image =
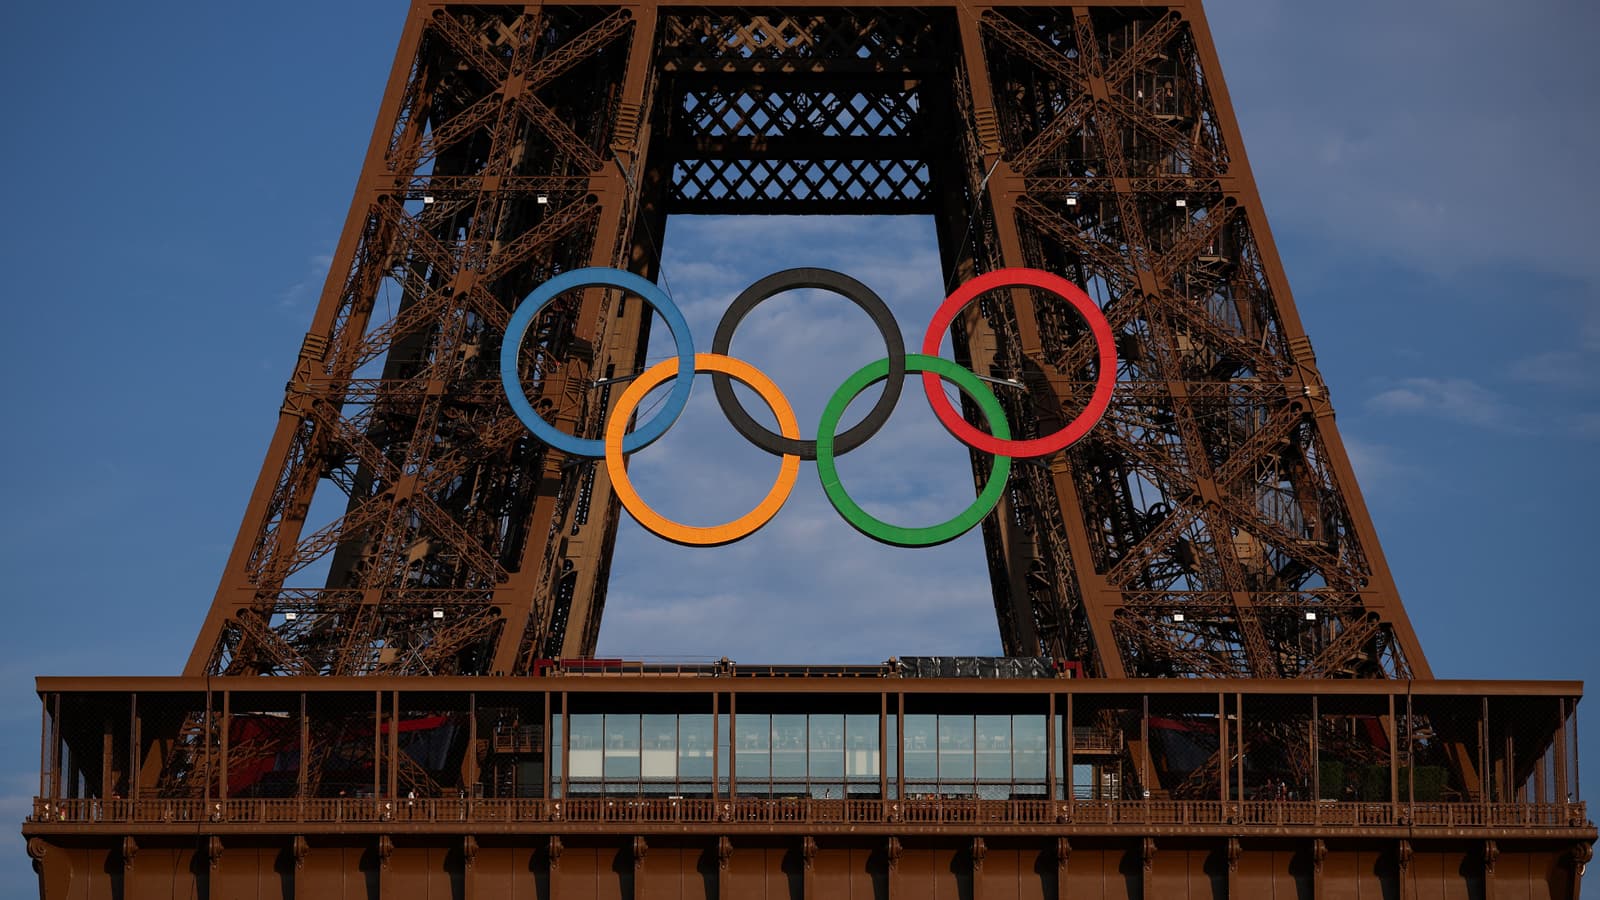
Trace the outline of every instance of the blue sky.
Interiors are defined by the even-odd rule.
[[[404,13],[403,2],[275,3],[268,14],[219,3],[8,5],[0,14],[0,80],[8,116],[0,154],[9,178],[0,230],[9,413],[0,471],[8,513],[0,522],[6,622],[0,648],[0,821],[20,821],[37,777],[35,674],[175,674],[183,664],[231,544],[344,217]],[[1600,405],[1600,255],[1593,250],[1600,204],[1591,175],[1600,13],[1584,2],[1308,3],[1237,0],[1210,4],[1210,18],[1272,226],[1385,549],[1436,675],[1449,677],[1591,679],[1596,617],[1585,561],[1595,557]],[[991,652],[998,647],[977,535],[933,551],[891,551],[855,534],[827,509],[808,464],[792,503],[755,539],[716,551],[682,551],[626,525],[620,537],[601,650],[778,659],[875,660],[897,652]],[[940,294],[929,222],[677,220],[666,230],[666,275],[705,350],[721,305],[753,278],[786,264],[833,265],[869,283],[893,303],[913,344]],[[664,512],[702,522],[755,501],[774,468],[721,423],[704,384],[681,424],[634,465],[641,491]],[[779,380],[808,427],[843,374],[881,355],[866,322],[841,301],[790,298],[761,307],[734,347]],[[966,458],[910,392],[887,431],[840,466],[874,512],[924,522],[965,504]],[[0,859],[1,897],[33,895],[19,840]]]

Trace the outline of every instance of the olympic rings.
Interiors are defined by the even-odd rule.
[[[674,360],[666,360],[648,369],[625,390],[617,402],[605,431],[605,460],[615,493],[639,524],[661,537],[686,545],[713,546],[729,543],[751,534],[769,521],[786,501],[798,478],[800,458],[797,454],[784,454],[777,479],[766,497],[750,513],[723,525],[700,527],[683,525],[661,516],[641,500],[629,481],[624,463],[626,423],[639,403],[648,392],[668,378],[677,377],[680,382],[689,382],[693,378],[673,369]],[[798,421],[786,398],[770,379],[748,363],[718,354],[696,354],[692,371],[720,373],[734,378],[754,389],[775,413],[783,438],[793,441],[799,438]]]
[[[1058,276],[1033,269],[1012,268],[998,270],[976,277],[952,293],[937,310],[925,335],[922,351],[927,356],[937,356],[941,339],[956,315],[968,302],[985,292],[1003,287],[1026,286],[1047,290],[1069,301],[1087,321],[1099,351],[1095,388],[1084,410],[1068,425],[1053,434],[1031,440],[1011,441],[984,434],[968,423],[954,408],[940,387],[937,375],[924,371],[922,378],[925,393],[937,417],[953,436],[975,449],[1022,458],[1046,456],[1064,449],[1083,437],[1099,420],[1108,408],[1116,380],[1116,352],[1112,330],[1105,316],[1081,288]]]
[[[854,279],[830,270],[806,268],[786,270],[761,279],[742,292],[719,322],[711,353],[696,354],[687,324],[673,301],[655,283],[616,269],[590,268],[561,273],[538,288],[512,313],[501,349],[501,380],[514,412],[536,437],[553,448],[576,457],[604,458],[617,498],[642,526],[660,536],[686,545],[709,546],[736,541],[768,523],[793,491],[801,459],[815,459],[825,494],[844,520],[867,536],[897,546],[930,546],[954,539],[988,516],[1003,495],[1013,459],[1051,455],[1081,439],[1107,411],[1116,379],[1116,350],[1109,322],[1083,290],[1059,276],[1032,269],[1003,269],[978,276],[956,290],[939,306],[925,335],[922,354],[908,354],[891,311],[873,291]],[[1013,440],[1000,402],[979,376],[937,355],[942,336],[965,305],[984,292],[1009,287],[1029,287],[1049,291],[1070,302],[1086,320],[1098,349],[1095,387],[1084,410],[1064,428],[1041,438]],[[520,383],[520,347],[533,317],[566,290],[598,286],[619,288],[640,297],[667,321],[678,356],[650,367],[622,392],[604,427],[604,440],[582,439],[558,431],[532,408]],[[982,491],[970,506],[948,521],[925,527],[895,526],[867,514],[846,492],[837,474],[836,457],[862,444],[882,428],[895,406],[907,371],[919,373],[931,407],[947,431],[974,450],[987,451],[996,458]],[[781,457],[779,474],[767,496],[753,510],[726,524],[702,527],[683,525],[660,515],[643,502],[629,480],[623,458],[657,440],[682,415],[697,372],[711,373],[720,406],[737,431],[759,447]],[[821,418],[816,440],[801,440],[798,422],[785,396],[768,377],[746,362],[727,356],[737,324],[758,304],[783,291],[804,286],[838,292],[867,312],[882,335],[888,355],[852,374],[832,395]],[[730,378],[751,386],[776,415],[779,434],[764,428],[745,411],[732,389]],[[886,381],[882,395],[861,422],[841,435],[834,434],[849,405],[864,389]],[[948,379],[976,404],[989,425],[989,434],[966,422],[945,395],[939,380]],[[659,412],[631,432],[626,427],[644,396],[670,378],[677,379]]]
[[[678,372],[692,372],[695,352],[687,324],[675,304],[657,285],[635,274],[608,268],[584,268],[561,273],[543,284],[518,306],[508,323],[501,349],[501,374],[503,387],[513,410],[534,436],[554,448],[570,455],[594,458],[606,455],[605,445],[597,439],[581,439],[558,430],[545,421],[530,405],[520,383],[519,351],[527,329],[536,315],[557,296],[571,289],[596,286],[616,287],[637,295],[661,315],[673,336],[678,354]],[[692,378],[684,377],[678,380],[662,407],[653,418],[628,434],[620,447],[623,453],[636,452],[657,440],[674,424],[686,406],[692,387]]]
[[[962,513],[940,524],[922,527],[905,527],[888,524],[866,513],[846,492],[838,477],[833,450],[833,432],[849,403],[867,387],[890,376],[891,359],[884,359],[869,364],[850,376],[831,397],[822,416],[817,444],[817,466],[824,490],[834,507],[848,523],[866,535],[887,544],[904,547],[935,546],[959,537],[983,519],[997,504],[1004,493],[1012,462],[1010,456],[996,455],[983,491]],[[905,370],[947,378],[978,405],[995,436],[1003,440],[1011,438],[1002,406],[990,389],[974,374],[955,363],[936,356],[909,353],[905,359]]]
[[[889,365],[885,387],[878,401],[861,422],[836,439],[835,453],[841,455],[858,447],[878,432],[888,420],[900,396],[906,371],[904,341],[892,311],[877,294],[856,279],[831,270],[812,268],[794,268],[766,276],[745,289],[733,302],[720,320],[713,339],[713,354],[729,354],[733,333],[745,316],[759,304],[782,292],[800,288],[821,288],[844,296],[866,312],[883,336]],[[712,377],[718,403],[735,430],[758,447],[776,455],[798,454],[802,460],[818,460],[817,440],[787,440],[762,427],[741,406],[727,375],[718,373]]]

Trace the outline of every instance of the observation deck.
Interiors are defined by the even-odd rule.
[[[893,884],[892,896],[934,896],[943,882],[988,885],[981,897],[1067,897],[1069,885],[1093,883],[1113,896],[1256,896],[1254,885],[1339,883],[1422,884],[1413,897],[1439,896],[1461,871],[1551,886],[1536,896],[1572,897],[1594,833],[1579,787],[1575,682],[1082,679],[1044,665],[1005,678],[969,664],[966,677],[917,676],[963,668],[901,661],[877,666],[690,666],[588,661],[547,666],[531,678],[39,678],[43,723],[40,789],[24,831],[45,880],[78,878],[100,887],[80,896],[120,896],[147,871],[152,884],[191,877],[212,894],[223,884],[269,896],[367,896],[342,887],[354,871],[380,880],[385,896],[431,896],[428,885],[467,885],[438,896],[489,896],[520,889],[550,896],[733,896],[780,887],[794,896],[835,896],[830,885]],[[704,874],[691,891],[680,875]]]

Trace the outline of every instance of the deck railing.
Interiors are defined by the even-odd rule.
[[[823,826],[876,825],[1001,827],[1067,825],[1114,826],[1370,827],[1393,826],[1469,828],[1516,827],[1579,827],[1588,822],[1585,803],[1464,803],[1310,802],[968,800],[964,799],[737,799],[601,797],[550,799],[388,798],[359,797],[286,799],[107,799],[35,800],[28,822],[79,825],[169,825],[378,824],[419,825],[477,823],[494,824],[601,825],[614,824],[736,826],[818,825]]]

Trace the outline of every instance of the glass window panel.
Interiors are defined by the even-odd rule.
[[[981,715],[976,717],[976,758],[977,778],[982,781],[1000,781],[1009,782],[1011,778],[1011,758],[1012,750],[1011,717],[1003,715]]]
[[[773,780],[805,781],[806,731],[805,717],[797,714],[784,714],[784,716],[773,716]]]
[[[801,714],[781,714],[773,716],[772,771],[774,780],[784,779],[802,781],[806,780],[807,732],[806,716]]]
[[[974,777],[973,743],[974,717],[970,715],[940,715],[938,719],[939,759],[939,778],[941,785],[953,783],[971,782]]]
[[[678,743],[678,716],[670,714],[646,714],[641,717],[641,748],[645,750],[664,750],[675,751]]]
[[[803,750],[806,745],[807,718],[801,714],[778,714],[772,716],[773,751]]]
[[[897,731],[898,726],[896,717],[892,716],[887,720],[887,727],[884,732],[887,742],[883,752],[883,761],[886,771],[886,778],[891,799],[898,796],[898,745],[899,737]]]
[[[669,714],[649,714],[641,716],[641,774],[643,778],[661,781],[675,781],[677,776],[678,716]]]
[[[909,714],[904,717],[904,736],[905,746],[904,755],[905,775],[907,782],[933,782],[937,780],[937,729],[935,716],[924,714]]]
[[[1099,768],[1097,772],[1098,786],[1098,799],[1109,800],[1123,799],[1120,769],[1107,765]]]
[[[609,714],[604,717],[605,723],[605,745],[604,776],[607,781],[618,780],[637,780],[640,775],[639,716]]]
[[[1044,782],[1047,778],[1047,744],[1045,728],[1045,715],[1019,715],[1012,718],[1012,733],[1014,782]]]
[[[602,716],[590,714],[571,715],[570,730],[570,759],[569,766],[572,779],[599,779],[602,775],[602,747],[603,741]]]
[[[877,782],[879,774],[879,716],[862,714],[845,716],[845,754],[846,774],[850,780],[869,780]]]
[[[1064,741],[1063,715],[1056,715],[1053,723],[1054,735],[1054,770],[1059,773],[1056,799],[1065,799],[1068,786],[1082,783],[1077,775],[1076,766],[1072,772],[1067,771],[1065,764],[1066,745]]]
[[[732,745],[732,728],[729,714],[722,713],[717,715],[717,721],[715,727],[717,742],[718,776],[724,778],[728,777],[733,760]]]
[[[845,769],[845,717],[840,714],[818,714],[809,717],[809,764],[811,781],[839,782],[843,780]]]
[[[717,741],[716,759],[718,791],[725,794],[730,785],[730,766],[733,758],[731,736],[732,736],[730,718],[727,713],[718,713],[715,729]]]
[[[1072,795],[1075,800],[1087,800],[1094,799],[1094,767],[1089,764],[1075,763],[1072,769]]]
[[[813,780],[811,784],[811,797],[819,799],[841,799],[845,797],[845,787],[843,783],[837,782],[821,782]]]
[[[709,714],[686,714],[679,717],[679,735],[678,762],[680,777],[685,780],[694,779],[709,781],[712,775],[713,746],[713,717]]]
[[[548,763],[550,770],[550,781],[552,789],[552,796],[558,798],[562,796],[560,783],[562,771],[563,743],[563,716],[557,713],[552,715],[551,719],[550,752]]]
[[[737,764],[737,777],[740,782],[753,781],[767,782],[771,772],[770,743],[771,716],[764,714],[740,714],[736,720]]]

